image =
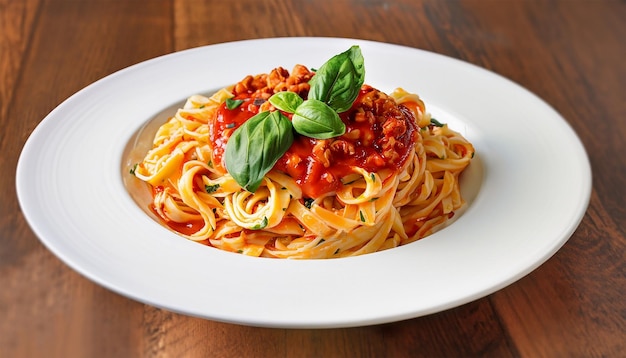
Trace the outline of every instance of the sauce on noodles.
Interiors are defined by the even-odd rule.
[[[296,134],[291,145],[263,178],[262,184],[254,193],[244,190],[227,171],[224,162],[226,146],[234,131],[259,112],[276,110],[267,99],[279,91],[293,92],[306,99],[314,73],[304,66],[296,65],[291,73],[279,66],[267,74],[251,75],[209,97],[199,95],[191,96],[183,107],[157,130],[152,148],[131,172],[151,186],[153,199],[151,209],[167,226],[186,238],[224,250],[254,256],[282,258],[329,258],[359,255],[391,248],[418,240],[432,233],[447,222],[465,203],[460,194],[459,176],[470,162],[474,152],[473,145],[458,133],[432,119],[420,97],[399,88],[388,95],[364,83],[350,109],[338,114],[345,127],[345,134],[327,139],[318,139]],[[283,113],[290,120],[293,115]]]
[[[376,172],[387,168],[397,172],[405,164],[410,152],[414,150],[418,130],[415,117],[409,108],[397,104],[383,93],[370,86],[364,85],[361,90],[351,109],[339,115],[346,126],[346,133],[340,137],[323,140],[297,135],[290,149],[279,159],[274,168],[288,174],[295,179],[307,198],[316,198],[339,189],[343,184],[340,179],[352,173],[355,166],[362,168],[369,172]],[[210,136],[213,148],[213,165],[223,169],[223,156],[228,139],[235,129],[257,113],[264,99],[250,97],[254,94],[244,93],[233,98],[244,102],[236,108],[230,110],[224,102],[220,107],[214,120],[209,124]],[[292,114],[285,113],[289,118]]]

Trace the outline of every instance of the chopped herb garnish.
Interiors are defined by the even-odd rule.
[[[201,109],[205,108],[205,105],[202,105],[197,108]]]
[[[443,124],[436,119],[431,117],[430,122],[433,125],[437,127],[442,127],[445,125]]]
[[[229,123],[224,126],[228,129],[234,128],[236,125],[235,123]]]
[[[131,175],[136,175],[136,169],[138,165],[138,163],[135,163],[131,169],[130,168],[129,172]]]
[[[372,198],[368,201],[373,202],[379,199],[379,197],[375,197],[373,198]]]
[[[245,101],[243,100],[238,100],[230,98],[227,98],[225,102],[227,108],[230,110],[236,109],[238,107]]]
[[[205,185],[205,191],[210,194],[211,193],[213,193],[219,189],[220,185],[221,184],[215,184],[213,185]]]
[[[373,173],[371,173],[370,176],[373,182],[375,182],[375,174]]]
[[[362,211],[359,211],[360,219],[363,223],[364,222],[366,221],[364,215]]]
[[[312,205],[314,201],[314,199],[310,198],[308,198],[304,200],[304,205],[309,209],[311,209]]]
[[[256,225],[253,228],[252,226],[252,230],[257,230],[264,229],[268,224],[268,218],[266,217],[264,217],[261,223]]]
[[[237,253],[241,253],[240,254],[244,252],[242,251],[244,250],[241,249],[237,250]]]

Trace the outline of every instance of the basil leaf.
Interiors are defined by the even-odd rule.
[[[319,100],[326,103],[339,113],[346,111],[350,108],[357,97],[364,82],[365,75],[364,60],[361,52],[359,46],[353,46],[348,50],[335,56],[322,65],[309,82],[310,88],[308,98]]]
[[[233,98],[227,98],[225,102],[226,106],[229,110],[232,110],[240,106],[244,101],[239,99],[240,100],[231,99]]]
[[[317,139],[326,139],[339,136],[345,133],[345,125],[340,118],[336,111],[320,100],[310,99],[303,102],[296,110],[292,118],[292,124],[294,129],[300,134]]]
[[[293,133],[291,123],[287,117],[278,111],[265,111],[254,116],[245,122],[233,132],[227,143],[225,154],[225,166],[230,174],[242,188],[251,192],[256,192],[264,177],[289,148],[293,141]]]
[[[356,46],[352,46],[350,50],[348,50],[348,54],[355,68],[356,74],[358,75],[357,80],[357,95],[360,90],[365,78],[365,74],[364,59],[360,50],[360,47]]]
[[[297,94],[293,92],[284,91],[282,92],[278,92],[273,95],[269,98],[269,102],[278,109],[288,113],[295,113],[297,107],[302,104],[304,100]]]

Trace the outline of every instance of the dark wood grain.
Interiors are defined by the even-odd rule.
[[[623,94],[626,88],[626,45],[626,2],[617,0],[507,0],[425,1],[341,0],[243,0],[230,2],[187,0],[28,0],[22,1],[0,0],[0,166],[5,172],[0,181],[0,357],[167,357],[171,356],[268,357],[284,356],[445,357],[471,356],[502,357],[622,357],[626,349],[626,205],[626,107]],[[420,48],[467,61],[512,79],[538,95],[560,112],[580,137],[587,150],[595,181],[588,211],[573,236],[551,259],[520,281],[482,299],[443,312],[396,323],[365,327],[319,330],[294,330],[248,327],[194,318],[145,305],[104,289],[74,272],[42,246],[25,222],[16,199],[14,174],[21,148],[32,130],[52,109],[81,88],[124,67],[173,51],[228,41],[281,36],[320,36],[361,38]]]

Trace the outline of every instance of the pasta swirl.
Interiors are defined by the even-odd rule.
[[[279,67],[267,74],[246,77],[232,87],[222,89],[211,96],[194,95],[156,132],[152,148],[134,170],[134,176],[150,185],[153,195],[152,209],[164,224],[188,239],[223,250],[261,257],[314,259],[353,256],[389,249],[421,239],[444,225],[464,203],[459,186],[459,177],[474,155],[473,145],[457,132],[432,120],[419,96],[399,88],[388,95],[365,84],[350,110],[340,115],[346,126],[346,134],[330,139],[296,138],[291,147],[268,173],[254,193],[244,190],[226,170],[222,159],[226,143],[235,128],[260,110],[275,110],[267,100],[274,92],[289,90],[306,99],[309,81],[315,73],[299,64],[291,72]],[[238,101],[239,108],[228,108],[228,101]]]

